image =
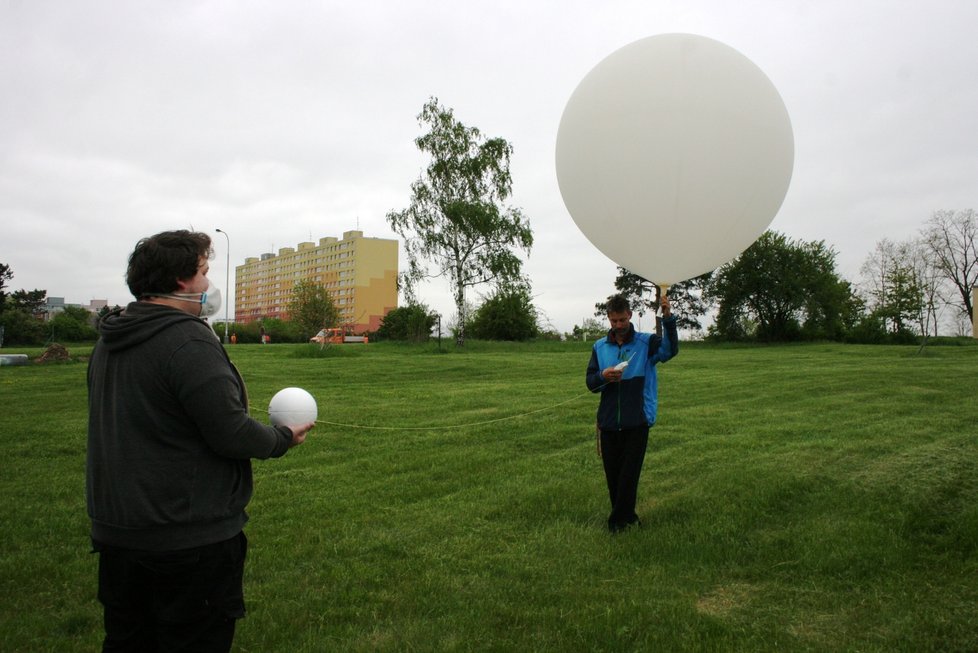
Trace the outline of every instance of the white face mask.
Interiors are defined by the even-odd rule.
[[[208,289],[201,297],[201,311],[199,317],[203,319],[216,315],[221,307],[222,303],[221,290],[209,284]]]
[[[199,317],[203,319],[211,317],[217,314],[222,304],[222,298],[220,289],[216,288],[209,282],[207,291],[200,293],[175,293],[161,296],[179,300],[192,302],[200,304],[200,310]]]

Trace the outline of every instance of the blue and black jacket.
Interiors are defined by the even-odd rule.
[[[675,316],[663,319],[664,336],[638,332],[631,325],[623,343],[619,346],[612,331],[594,344],[586,376],[587,387],[593,392],[602,392],[597,414],[598,427],[604,431],[613,431],[654,425],[657,412],[657,383],[656,364],[668,361],[678,354],[678,339]],[[607,383],[601,374],[604,369],[627,360],[630,364],[625,368],[621,382]]]

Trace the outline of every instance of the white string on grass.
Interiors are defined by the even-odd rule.
[[[559,403],[523,413],[482,421],[463,424],[440,426],[409,427],[377,426],[350,424],[317,419],[314,423],[353,429],[376,430],[419,431],[442,430],[454,429],[481,426],[520,418],[554,409],[593,393],[590,390]],[[258,409],[267,414],[267,409]]]

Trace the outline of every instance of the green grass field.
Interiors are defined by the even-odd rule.
[[[978,632],[978,346],[916,348],[822,345],[743,347],[684,345],[678,358],[660,368],[660,422],[653,431],[638,499],[644,527],[611,537],[604,527],[608,503],[592,430],[597,397],[586,393],[583,379],[589,348],[584,344],[496,345],[473,342],[462,352],[382,343],[325,350],[287,345],[231,347],[231,355],[248,383],[255,416],[282,386],[303,386],[318,398],[321,422],[304,445],[278,460],[257,462],[246,580],[247,618],[240,622],[234,650],[254,652],[393,651],[977,651]],[[0,651],[97,651],[101,636],[100,607],[96,600],[96,557],[90,554],[84,496],[86,406],[85,363],[0,367],[0,523]]]

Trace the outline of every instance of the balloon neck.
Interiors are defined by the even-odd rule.
[[[655,283],[659,290],[659,292],[656,299],[659,305],[656,311],[656,315],[661,318],[663,315],[663,311],[661,305],[661,298],[666,296],[671,284],[665,283]]]

